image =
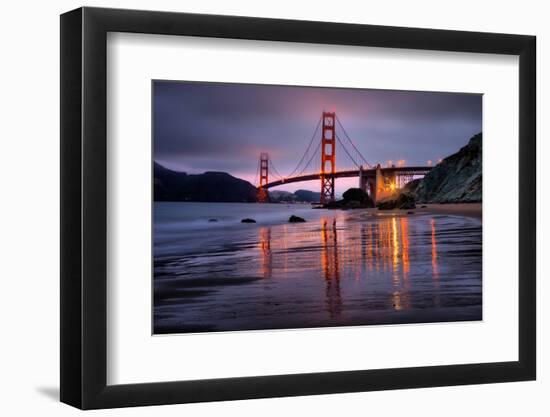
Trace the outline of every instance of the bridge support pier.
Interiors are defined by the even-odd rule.
[[[374,182],[374,191],[375,189],[373,200],[376,206],[376,202],[381,200],[385,198],[391,197],[396,194],[397,186],[397,176],[394,170],[384,173],[381,168],[380,163],[376,167],[376,174]]]
[[[359,188],[363,191],[367,193],[368,193],[367,186],[367,179],[365,178],[363,170],[363,166],[361,165],[359,168]]]
[[[360,166],[359,173],[359,188],[366,193],[367,193],[374,203],[376,204],[377,190],[377,179],[379,182],[379,175],[381,175],[381,171],[379,174],[379,166],[377,167],[375,176],[371,175],[373,174],[368,175],[365,173],[362,166]]]

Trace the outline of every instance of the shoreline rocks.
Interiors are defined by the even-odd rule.
[[[253,219],[249,218],[245,218],[241,220],[241,223],[255,223],[257,222]]]
[[[368,195],[368,194],[359,188],[351,188],[343,193],[343,199],[329,203],[324,205],[324,208],[331,209],[350,209],[369,208],[373,208],[374,204],[372,200]]]
[[[388,210],[399,209],[408,210],[416,208],[415,198],[413,194],[411,194],[404,192],[400,192],[395,196],[391,198],[385,199],[377,203],[377,208],[380,210]]]
[[[298,216],[292,215],[291,215],[288,220],[289,223],[302,223],[307,221],[303,218]]]

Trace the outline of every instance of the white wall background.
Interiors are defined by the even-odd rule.
[[[58,402],[58,353],[59,193],[59,14],[82,5],[78,1],[60,0],[55,2],[26,1],[3,3],[1,24],[0,131],[0,190],[2,197],[0,208],[0,329],[1,333],[0,354],[0,409],[3,415],[76,415],[78,411]],[[99,411],[97,415],[147,415],[240,416],[317,415],[321,416],[356,415],[458,416],[481,415],[545,415],[550,409],[546,396],[550,389],[550,365],[545,353],[549,351],[550,329],[546,322],[550,309],[543,301],[550,294],[550,285],[545,279],[550,270],[543,258],[550,248],[549,221],[539,214],[550,208],[548,192],[543,193],[543,184],[550,179],[550,166],[540,164],[550,153],[542,138],[548,135],[549,123],[543,118],[550,95],[550,85],[543,73],[550,74],[550,34],[544,2],[533,0],[513,1],[494,1],[464,0],[457,2],[395,0],[386,2],[273,0],[264,2],[249,0],[153,1],[141,0],[101,1],[88,0],[86,5],[205,13],[228,14],[434,28],[533,34],[538,36],[538,85],[539,237],[538,310],[539,352],[538,381],[534,382],[291,398]]]

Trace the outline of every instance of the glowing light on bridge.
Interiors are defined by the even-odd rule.
[[[260,181],[256,183],[258,191],[257,202],[265,202],[269,201],[268,189],[280,185],[317,179],[321,181],[321,204],[334,201],[335,178],[359,177],[359,187],[369,193],[374,202],[379,198],[384,198],[385,193],[392,192],[400,188],[415,177],[423,176],[430,170],[433,163],[431,159],[426,166],[406,166],[406,161],[403,159],[387,161],[387,168],[380,164],[374,165],[369,164],[358,148],[354,144],[344,127],[334,112],[323,112],[319,120],[308,145],[297,165],[291,173],[283,177],[277,170],[266,151],[261,153],[256,176]],[[356,167],[336,170],[336,160],[335,156],[337,143],[354,164]],[[321,170],[307,171],[314,160],[321,155]],[[351,148],[346,147],[343,140],[347,140]],[[319,141],[318,133],[322,133]]]

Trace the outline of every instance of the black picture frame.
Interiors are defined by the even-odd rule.
[[[82,409],[89,409],[335,393],[533,380],[536,376],[536,135],[535,127],[536,89],[536,38],[532,36],[272,19],[96,8],[84,7],[61,15],[61,371],[61,401]],[[122,32],[328,44],[517,55],[519,62],[519,361],[504,362],[265,376],[118,385],[107,385],[107,303],[106,245],[107,241],[107,182],[106,41],[108,32]]]

